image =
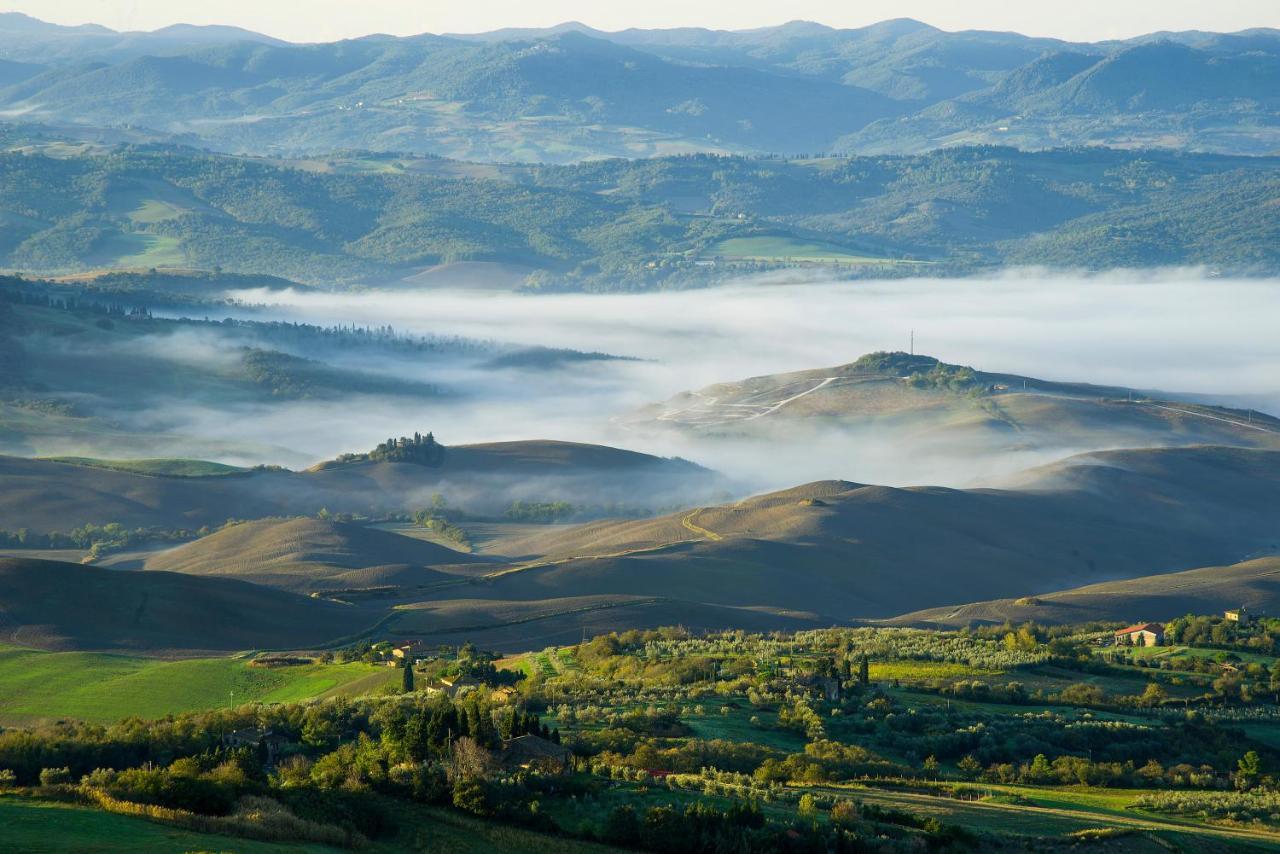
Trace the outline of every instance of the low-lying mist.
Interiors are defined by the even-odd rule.
[[[1191,271],[1085,277],[1023,271],[996,278],[846,282],[756,280],[714,289],[639,295],[523,295],[473,291],[241,292],[242,316],[321,324],[392,325],[398,332],[458,336],[526,345],[604,352],[643,360],[570,362],[547,368],[489,370],[479,360],[388,359],[378,371],[445,386],[451,393],[437,400],[413,401],[374,396],[339,402],[304,401],[232,411],[191,406],[174,409],[166,420],[194,434],[239,439],[258,446],[284,446],[315,460],[370,446],[390,435],[430,429],[446,444],[539,438],[605,443],[663,455],[684,456],[732,475],[747,489],[771,488],[824,478],[895,484],[964,485],[1087,449],[1079,447],[974,453],[973,447],[902,447],[891,434],[829,432],[800,442],[709,441],[638,433],[612,421],[618,415],[685,390],[756,375],[844,364],[869,351],[909,349],[913,330],[915,352],[978,368],[1041,378],[1184,392],[1280,414],[1280,339],[1274,328],[1280,313],[1280,281],[1226,280]]]

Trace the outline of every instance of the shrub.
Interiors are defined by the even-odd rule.
[[[71,773],[69,767],[62,767],[58,768],[46,768],[42,769],[39,776],[40,784],[46,786],[65,784],[71,782]]]

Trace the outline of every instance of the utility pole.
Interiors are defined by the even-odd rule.
[[[910,331],[910,355],[913,356],[914,354],[914,331],[913,327]]]

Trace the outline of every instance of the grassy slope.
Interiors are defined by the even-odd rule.
[[[166,854],[176,851],[202,851],[235,852],[239,854],[266,854],[270,852],[329,852],[339,850],[316,845],[266,843],[226,836],[198,833],[170,827],[144,819],[112,814],[81,806],[0,795],[0,847],[14,854],[60,851],[95,852],[128,852]]]
[[[660,596],[727,605],[816,610],[830,617],[891,616],[930,600],[938,605],[975,599],[977,590],[1003,589],[1003,596],[1021,596],[1082,583],[1208,564],[1272,542],[1274,515],[1280,507],[1280,453],[1210,447],[1142,452],[1117,452],[1076,457],[1066,466],[1047,467],[1025,481],[1026,491],[867,487],[843,482],[820,482],[720,506],[635,522],[606,521],[497,544],[492,549],[512,555],[547,554],[558,560],[530,564],[493,582],[493,598],[516,599],[588,594]]]
[[[1280,606],[1280,557],[1267,557],[1224,567],[1214,567],[1107,582],[1020,599],[1001,599],[915,612],[898,618],[896,623],[959,626],[973,622],[1034,621],[1044,624],[1070,623],[1100,620],[1170,619],[1188,613],[1214,612],[1242,605],[1257,613],[1274,613]]]
[[[192,577],[174,573],[121,571],[52,561],[0,558],[0,612],[3,622],[1,638],[26,646],[57,650],[227,652],[264,648],[306,648],[348,635],[365,627],[374,617],[353,609],[232,579]]]
[[[140,818],[116,815],[84,807],[12,796],[0,796],[0,847],[15,854],[56,851],[99,852],[125,852],[143,854],[179,851],[207,851],[267,854],[274,852],[330,852],[339,850],[320,845],[266,843],[233,837],[190,832]],[[407,805],[396,815],[400,830],[396,837],[378,840],[367,850],[377,853],[427,850],[444,854],[488,854],[492,852],[518,852],[530,854],[604,854],[615,849],[504,826],[436,808]]]
[[[221,463],[201,460],[176,458],[141,459],[131,460],[114,460],[83,457],[66,456],[44,458],[55,462],[156,476],[181,477],[200,477],[224,475],[243,471],[242,468]]]
[[[234,690],[236,702],[283,702],[296,701],[350,689],[357,692],[372,690],[395,675],[392,669],[357,663],[272,668],[250,667],[245,659],[223,658],[165,661],[131,656],[73,652],[55,653],[0,645],[0,719],[10,723],[44,719],[73,718],[107,723],[129,716],[156,718],[168,714],[209,708],[228,703]]]
[[[286,520],[262,520],[235,525],[188,544],[156,555],[145,562],[146,568],[198,575],[221,575],[300,592],[325,589],[390,585],[421,586],[448,580],[448,576],[429,570],[426,566],[471,563],[476,558],[432,542],[353,524],[302,518]]]

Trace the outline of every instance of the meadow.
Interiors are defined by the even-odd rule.
[[[133,716],[147,718],[216,707],[236,703],[276,703],[377,690],[397,675],[393,670],[364,663],[318,664],[271,668],[251,666],[248,658],[234,657],[168,661],[143,657],[77,652],[49,652],[0,645],[0,721],[10,724],[67,718],[106,723]]]

